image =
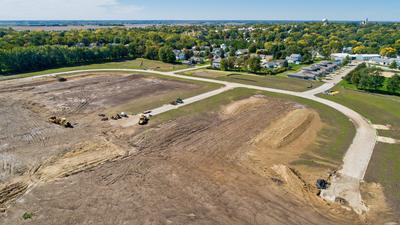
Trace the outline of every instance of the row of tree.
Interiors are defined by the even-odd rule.
[[[376,92],[377,91],[381,91],[385,89],[388,92],[392,94],[396,94],[400,93],[400,75],[395,75],[390,78],[385,78],[382,74],[382,70],[378,68],[371,67],[367,67],[365,63],[359,65],[356,69],[345,77],[345,79],[348,83],[353,84],[360,90],[372,91]]]
[[[128,45],[115,44],[113,45],[106,45],[102,47],[89,48],[87,47],[73,47],[54,45],[56,46],[35,46],[2,50],[0,48],[0,74],[11,74],[41,70],[60,67],[113,61],[117,60],[132,59],[143,56],[137,50],[136,46],[132,44]],[[157,48],[151,47],[147,49],[146,48],[144,56],[150,59],[158,59],[168,63],[174,63],[176,58],[171,47],[165,47]]]
[[[25,72],[41,70],[51,68],[83,64],[104,62],[134,57],[134,54],[130,53],[129,48],[122,45],[107,45],[107,46],[96,48],[57,46],[44,46],[19,48],[15,48],[8,50],[0,50],[0,74],[20,73]]]

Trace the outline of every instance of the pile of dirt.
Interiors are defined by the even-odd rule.
[[[222,116],[233,116],[244,112],[247,111],[253,107],[257,105],[266,104],[268,103],[268,101],[265,97],[261,96],[253,96],[249,98],[236,101],[224,107],[221,111]]]
[[[290,112],[286,116],[275,122],[270,126],[263,132],[258,135],[253,141],[254,145],[261,147],[262,146],[268,148],[281,148],[286,146],[299,139],[299,137],[305,133],[315,120],[318,120],[318,114],[310,109],[297,109]],[[316,122],[320,124],[322,122],[318,121]],[[303,148],[306,146],[302,146]],[[310,138],[313,139],[313,137]]]
[[[90,142],[82,143],[75,147],[73,151],[68,152],[60,157],[55,157],[49,161],[45,162],[38,168],[34,172],[33,177],[43,182],[48,182],[58,178],[66,177],[94,167],[104,163],[108,161],[114,160],[118,158],[129,154],[127,150],[123,150],[111,143],[104,140],[97,140],[95,139]]]

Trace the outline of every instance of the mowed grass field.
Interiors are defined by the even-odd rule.
[[[265,87],[281,89],[300,92],[309,90],[310,87],[317,87],[323,84],[322,82],[314,81],[309,81],[298,79],[290,78],[279,76],[274,76],[266,75],[268,76],[250,74],[246,73],[228,72],[214,70],[204,69],[195,70],[183,73],[183,75],[202,77],[207,78],[238,83]]]
[[[304,166],[315,169],[333,170],[340,166],[344,155],[352,141],[355,134],[355,129],[352,123],[341,113],[329,107],[319,103],[305,99],[291,96],[260,91],[252,90],[244,88],[237,88],[235,89],[190,105],[156,116],[152,122],[158,123],[170,120],[177,117],[191,114],[202,113],[215,110],[222,105],[226,105],[234,101],[240,100],[257,94],[266,95],[266,96],[296,102],[316,110],[319,114],[323,123],[326,124],[318,134],[319,138],[310,148],[311,151],[307,154],[302,155],[298,160],[293,162],[293,165],[300,166]]]
[[[367,93],[346,88],[346,86],[342,83],[333,89],[341,92],[337,96],[331,96],[321,95],[321,97],[340,103],[358,112],[368,119],[374,124],[390,125],[393,127],[388,131],[383,131],[379,130],[378,134],[382,136],[400,139],[400,97]],[[395,211],[400,212],[400,144],[388,144],[378,143],[374,151],[366,176],[366,180],[369,182],[376,182],[382,184],[384,188],[386,196],[391,204]]]
[[[172,64],[164,63],[160,61],[151,60],[139,58],[140,59],[122,61],[120,62],[112,62],[106,63],[85,65],[79,66],[68,67],[53,69],[46,70],[35,72],[4,76],[0,76],[0,80],[13,79],[40,75],[53,73],[66,72],[77,70],[100,69],[143,69],[143,70],[147,69],[159,71],[171,71],[183,69],[188,68],[188,66],[180,64]]]

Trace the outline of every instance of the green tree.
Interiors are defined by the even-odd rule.
[[[176,59],[176,57],[174,53],[172,48],[170,47],[161,47],[159,50],[158,56],[160,60],[166,63],[175,63]]]
[[[398,62],[394,61],[389,65],[389,68],[393,69],[397,69],[398,67],[397,63]]]
[[[370,85],[369,87],[373,90],[377,90],[383,87],[385,81],[385,77],[384,77],[380,75],[372,75],[370,79]]]
[[[149,46],[148,48],[147,46],[144,56],[145,58],[153,60],[157,60],[158,58],[158,48],[154,46]]]
[[[307,51],[307,52],[304,53],[302,59],[302,63],[306,64],[310,64],[314,62],[313,61],[311,53]]]
[[[387,90],[392,93],[395,93],[400,92],[400,75],[396,74],[396,75],[390,78],[389,79],[387,86]]]
[[[226,71],[233,70],[235,66],[235,58],[233,57],[228,57],[221,60],[221,70]]]
[[[252,43],[249,47],[248,49],[250,53],[256,53],[257,49],[257,44],[256,43]]]
[[[259,57],[250,57],[247,62],[247,66],[249,71],[255,73],[259,72],[261,69],[261,61]]]
[[[348,56],[346,56],[342,63],[344,66],[348,65],[351,61],[350,57]]]

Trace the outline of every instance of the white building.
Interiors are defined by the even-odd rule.
[[[335,54],[331,54],[331,58],[336,61],[342,61],[346,58],[348,57],[352,60],[364,61],[368,61],[381,59],[381,56],[378,54],[357,54],[339,53],[333,53]]]

